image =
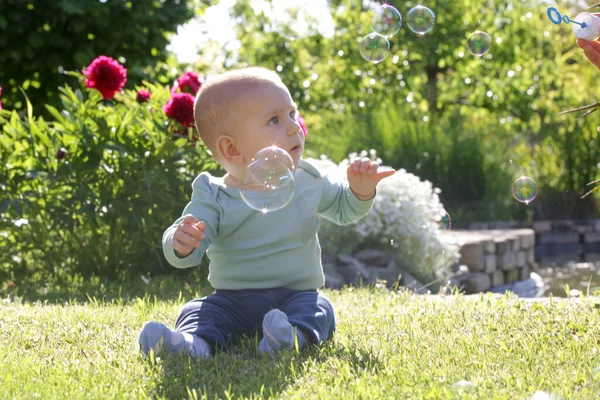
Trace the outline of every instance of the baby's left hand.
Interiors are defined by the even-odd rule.
[[[347,169],[347,177],[351,190],[359,199],[364,200],[371,199],[374,195],[377,184],[383,179],[392,175],[396,172],[394,169],[388,169],[379,171],[379,164],[370,160],[369,158],[354,158]]]

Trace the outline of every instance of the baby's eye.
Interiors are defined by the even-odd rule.
[[[276,116],[272,118],[271,118],[268,123],[269,124],[277,124],[279,122],[279,118]]]
[[[295,111],[291,111],[289,114],[290,117],[295,120],[297,116],[297,112],[294,110]]]

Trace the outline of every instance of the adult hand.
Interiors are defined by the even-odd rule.
[[[392,169],[387,169],[379,172],[379,164],[370,160],[369,158],[354,158],[351,162],[347,169],[347,178],[352,192],[361,200],[366,200],[370,199],[374,196],[376,186],[381,180],[394,174],[396,171]]]
[[[194,249],[200,247],[200,241],[205,238],[204,232],[206,225],[203,221],[199,221],[195,216],[188,214],[178,226],[172,238],[172,245],[175,253],[178,257],[183,258],[191,254]]]
[[[585,55],[591,63],[595,65],[600,70],[600,45],[597,41],[593,41],[584,39],[577,39],[577,45],[583,50]],[[600,18],[600,13],[596,13],[595,16]]]

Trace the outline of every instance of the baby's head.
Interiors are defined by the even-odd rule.
[[[245,169],[257,152],[264,148],[275,145],[287,151],[297,167],[304,148],[304,136],[297,119],[297,109],[289,91],[275,72],[262,68],[246,68],[208,77],[198,93],[194,105],[194,115],[196,127],[201,138],[216,159],[228,173],[238,179],[242,177]]]

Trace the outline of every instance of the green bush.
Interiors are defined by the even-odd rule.
[[[26,279],[68,279],[75,275],[120,278],[137,274],[157,274],[169,268],[162,255],[161,236],[167,226],[178,217],[190,197],[191,183],[199,170],[215,171],[218,167],[200,142],[196,142],[191,129],[187,129],[168,119],[162,109],[170,94],[168,89],[145,82],[144,87],[152,93],[151,101],[140,104],[136,101],[136,91],[130,90],[118,95],[113,101],[104,101],[98,91],[86,89],[60,88],[62,109],[46,107],[53,118],[49,121],[34,117],[30,104],[26,116],[4,110],[0,114],[1,137],[0,176],[3,191],[0,200],[0,281]]]

